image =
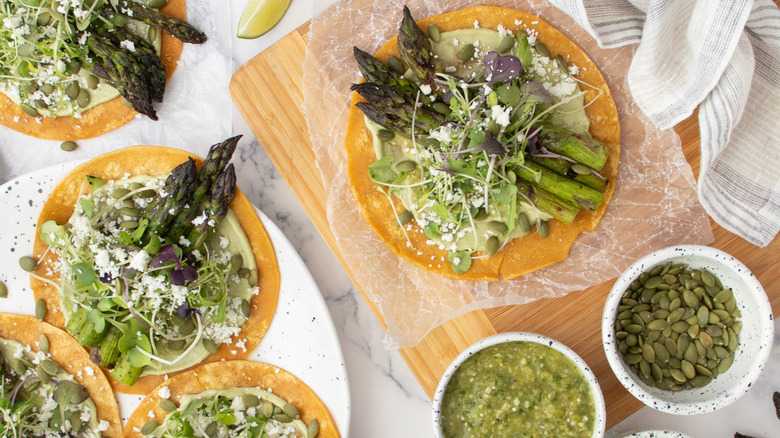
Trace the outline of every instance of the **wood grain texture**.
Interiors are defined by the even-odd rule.
[[[502,307],[472,312],[450,321],[432,331],[416,347],[400,350],[401,354],[427,394],[432,397],[439,379],[449,363],[464,348],[482,338],[498,332],[513,331],[531,331],[552,337],[571,347],[591,366],[603,390],[607,407],[607,428],[612,427],[643,406],[625,390],[609,368],[601,343],[600,322],[603,305],[614,279],[586,290],[571,293],[562,298],[541,300],[527,305]],[[301,86],[302,67],[307,41],[308,25],[304,25],[238,69],[232,80],[230,90],[235,103],[284,179],[289,184],[313,222],[379,321],[384,325],[383,318],[376,305],[366,295],[355,281],[338,248],[327,221],[324,191],[320,177],[311,179],[311,175],[319,175],[308,135],[308,129],[300,108],[303,98]],[[713,222],[714,246],[732,254],[750,268],[765,288],[775,313],[780,310],[780,256],[780,239],[776,239],[767,248],[759,248],[723,229]],[[699,132],[695,114],[675,128],[681,139],[684,153],[697,176],[699,168]],[[295,105],[280,105],[279,102],[291,102]]]

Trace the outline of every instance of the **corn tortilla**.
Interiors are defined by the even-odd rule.
[[[320,430],[316,438],[339,438],[340,434],[326,406],[306,384],[285,370],[262,362],[238,360],[206,364],[185,373],[179,374],[164,382],[143,399],[126,424],[125,437],[143,437],[138,431],[147,421],[155,420],[161,425],[169,413],[159,407],[159,389],[166,386],[170,391],[170,400],[179,405],[182,396],[188,394],[197,394],[207,390],[222,390],[241,387],[257,387],[272,392],[297,408],[303,421],[308,425],[314,418],[319,422]]]
[[[69,116],[61,116],[55,119],[50,117],[41,117],[37,118],[29,116],[15,103],[5,95],[0,92],[0,124],[24,134],[43,139],[60,140],[77,140],[95,137],[115,129],[127,123],[135,117],[138,113],[126,105],[120,96],[84,111],[81,118],[75,119]],[[184,43],[162,31],[161,53],[160,58],[165,68],[168,81],[177,65]],[[185,0],[171,0],[160,11],[175,18],[186,20],[186,9]]]
[[[125,176],[146,175],[165,176],[175,167],[193,156],[200,167],[203,160],[183,150],[153,146],[135,146],[122,149],[99,156],[77,167],[57,185],[43,207],[37,224],[38,230],[44,222],[53,220],[60,224],[66,223],[72,214],[80,192],[89,188],[84,179],[87,174],[107,180],[117,180]],[[256,347],[268,329],[276,307],[280,285],[280,275],[273,246],[251,203],[238,189],[235,198],[230,205],[246,235],[252,248],[258,270],[258,285],[260,293],[252,297],[250,317],[244,324],[240,333],[232,337],[232,344],[245,339],[246,351],[227,344],[221,345],[217,352],[207,357],[204,362],[246,358]],[[46,321],[63,329],[66,322],[60,308],[60,295],[58,289],[33,277],[30,282],[36,299],[42,298],[48,306]],[[35,273],[57,283],[60,277],[52,270],[58,258],[41,239],[37,231],[32,254],[39,263]],[[146,394],[165,379],[163,375],[143,375],[132,387],[122,384],[109,375],[112,387],[119,392],[135,394]]]
[[[101,434],[106,437],[122,437],[122,425],[117,402],[106,377],[89,359],[89,355],[77,341],[66,332],[30,316],[0,313],[0,338],[12,340],[31,347],[35,351],[39,351],[37,344],[42,333],[49,339],[49,352],[51,359],[55,362],[64,370],[73,376],[78,383],[85,387],[97,410],[98,421],[103,420],[107,421],[110,425],[109,429]],[[86,367],[91,367],[95,370],[92,376],[85,371]]]
[[[473,27],[476,20],[482,28],[497,29],[499,25],[514,32],[527,28],[537,32],[539,41],[543,42],[553,56],[560,54],[580,68],[576,78],[596,88],[584,87],[586,112],[591,122],[590,133],[592,137],[605,143],[611,152],[601,174],[610,179],[601,204],[596,211],[582,210],[571,225],[567,226],[557,221],[548,221],[549,233],[546,239],[534,233],[512,241],[492,257],[474,258],[470,269],[462,274],[454,274],[447,259],[447,252],[426,244],[427,239],[419,228],[405,235],[402,228],[396,225],[396,217],[385,195],[374,189],[375,184],[368,176],[368,166],[376,161],[371,134],[365,124],[362,111],[354,105],[362,100],[357,93],[353,94],[346,137],[351,187],[364,216],[369,223],[394,252],[426,270],[454,278],[470,280],[491,280],[512,279],[556,263],[568,257],[569,249],[582,231],[595,229],[607,206],[614,190],[620,151],[620,128],[617,111],[609,87],[595,64],[578,46],[559,31],[536,16],[512,9],[488,6],[478,6],[434,16],[417,21],[421,29],[427,29],[430,24],[435,24],[442,32]],[[397,38],[395,36],[377,51],[376,57],[385,61],[391,53],[397,55]],[[405,209],[398,199],[392,198],[397,212]]]

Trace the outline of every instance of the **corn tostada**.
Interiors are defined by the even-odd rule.
[[[340,434],[326,406],[306,384],[285,370],[265,363],[238,360],[207,364],[173,377],[154,389],[140,404],[129,419],[125,429],[127,437],[207,437],[224,436],[298,438],[339,438]]]
[[[595,229],[614,191],[620,151],[620,128],[617,111],[607,84],[595,64],[574,42],[540,18],[517,10],[488,6],[478,6],[426,18],[416,23],[405,6],[399,33],[372,55],[356,47],[353,53],[365,81],[355,84],[346,138],[351,188],[367,221],[395,253],[430,271],[459,279],[480,280],[512,279],[565,259],[575,239],[585,230]]]
[[[252,205],[235,186],[235,170],[229,162],[240,137],[234,137],[213,146],[203,161],[182,150],[150,146],[130,147],[99,156],[77,167],[57,185],[41,210],[33,252],[38,265],[31,282],[36,297],[47,304],[46,322],[65,328],[83,345],[90,348],[92,360],[109,370],[109,378],[117,391],[144,394],[164,380],[164,376],[209,361],[246,358],[266,333],[275,309],[279,292],[280,276],[273,246]]]
[[[24,134],[47,139],[73,140],[94,137],[114,129],[128,122],[139,113],[157,120],[153,103],[162,101],[167,81],[175,69],[184,42],[198,44],[206,41],[206,36],[185,22],[185,0],[0,0],[0,15],[3,25],[0,35],[0,123]]]
[[[88,438],[122,437],[122,425],[117,402],[105,376],[89,359],[89,355],[69,334],[34,317],[0,313],[0,436],[10,437],[76,436]]]

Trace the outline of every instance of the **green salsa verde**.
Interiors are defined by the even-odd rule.
[[[573,361],[560,352],[541,343],[520,341],[503,343],[487,347],[468,358],[454,373],[447,385],[441,406],[441,421],[444,438],[473,437],[592,437],[596,419],[595,403],[587,379]]]

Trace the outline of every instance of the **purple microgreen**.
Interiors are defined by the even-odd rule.
[[[521,86],[521,91],[526,95],[531,95],[537,98],[539,102],[547,104],[552,103],[552,95],[546,90],[541,82],[537,80],[532,80],[525,83]]]
[[[457,156],[464,153],[478,151],[484,151],[491,155],[501,155],[507,152],[504,146],[488,132],[485,136],[481,144],[471,148],[454,151],[444,152],[440,153],[443,155],[452,155]],[[449,173],[448,169],[445,165],[444,171]]]
[[[181,270],[181,263],[176,253],[175,248],[173,244],[169,244],[162,247],[155,258],[150,262],[150,266],[154,268],[158,267],[170,260],[174,260],[177,266],[177,269]]]
[[[39,379],[35,376],[30,376],[23,380],[22,380],[16,384],[11,393],[10,402],[12,406],[15,402],[15,399],[18,392],[24,384],[30,381]]]
[[[193,310],[190,306],[188,302],[188,301],[185,300],[177,309],[177,313],[180,318],[184,319],[188,319]]]
[[[484,58],[485,70],[485,78],[488,80],[491,87],[497,82],[505,83],[509,82],[519,76],[523,69],[522,63],[517,57],[510,55],[500,56],[498,52],[492,51],[486,54]]]
[[[190,266],[185,266],[187,267],[182,268],[183,276],[184,274],[184,279],[188,281],[194,281],[198,279],[198,273],[196,269]]]
[[[169,275],[172,284],[179,286],[183,285],[187,281],[192,281],[197,280],[198,276],[197,270],[190,266],[182,267],[181,261],[176,253],[174,245],[170,244],[162,247],[157,256],[150,264],[151,267],[156,268],[168,261],[173,260],[176,264],[177,269],[172,270]]]

